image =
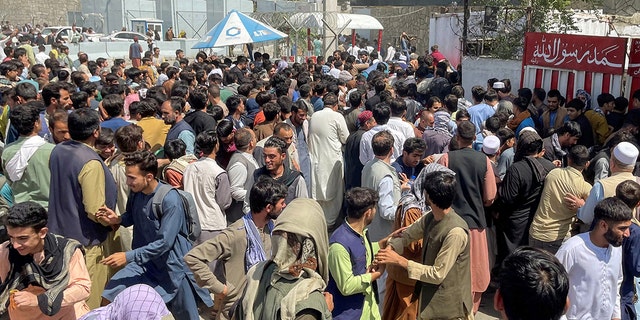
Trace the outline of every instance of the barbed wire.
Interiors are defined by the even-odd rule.
[[[383,19],[391,19],[396,18],[403,17],[415,14],[419,12],[423,11],[427,9],[426,7],[422,7],[422,8],[409,12],[401,14],[395,15],[386,16],[376,17],[378,20]]]

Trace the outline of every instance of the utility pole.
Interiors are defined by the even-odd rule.
[[[469,0],[464,0],[463,3],[463,11],[464,9],[463,18],[463,32],[462,47],[462,51],[461,58],[463,59],[467,52],[468,38],[468,26],[470,15]],[[460,81],[462,81],[463,74],[461,74],[460,77]]]
[[[463,21],[462,52],[462,56],[463,56],[467,53],[468,31],[468,25],[470,17],[470,15],[469,0],[464,0],[463,3],[463,11],[464,9],[463,17]]]
[[[321,55],[324,56],[327,48],[327,38],[326,40],[327,34],[327,26],[325,25],[327,20],[327,14],[326,16],[327,8],[327,0],[322,0],[323,5],[322,12],[323,29],[322,32],[322,48]]]

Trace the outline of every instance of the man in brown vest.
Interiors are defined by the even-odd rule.
[[[466,222],[452,210],[452,203],[456,193],[456,180],[453,174],[445,172],[433,172],[425,175],[424,180],[430,183],[422,183],[425,196],[425,201],[432,209],[432,214],[423,216],[402,233],[401,237],[395,238],[388,241],[389,246],[379,251],[375,258],[374,263],[396,265],[407,269],[409,279],[418,280],[414,294],[414,299],[420,298],[418,319],[473,319],[473,307],[471,289],[469,230]],[[402,253],[403,248],[412,242],[419,239],[423,240],[424,250],[422,258],[422,264],[408,260],[400,255],[396,251]]]

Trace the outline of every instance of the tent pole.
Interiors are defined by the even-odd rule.
[[[355,29],[352,29],[351,39],[351,43],[352,47],[354,47],[356,43],[356,33]],[[357,56],[357,53],[356,54]]]

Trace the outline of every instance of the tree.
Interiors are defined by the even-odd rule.
[[[468,39],[478,39],[488,43],[489,50],[484,50],[483,54],[502,59],[518,59],[522,57],[525,33],[530,31],[543,32],[566,33],[577,29],[572,18],[574,8],[579,7],[593,9],[599,4],[599,0],[587,0],[580,4],[573,3],[569,0],[530,0],[519,5],[513,5],[511,0],[491,0],[485,1],[475,0],[474,5],[485,5],[485,11],[493,14],[485,15],[484,19],[476,19],[483,25],[479,26],[470,26]]]

